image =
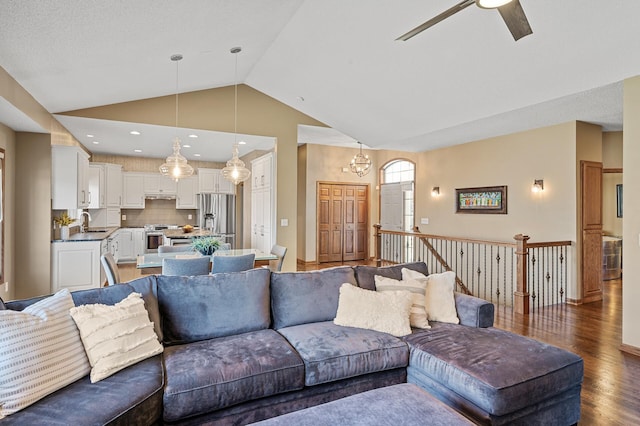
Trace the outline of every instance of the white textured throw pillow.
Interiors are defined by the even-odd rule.
[[[412,295],[412,304],[410,312],[410,326],[418,328],[427,329],[431,328],[428,322],[427,315],[425,308],[425,300],[426,280],[422,280],[412,279],[399,281],[391,278],[375,275],[374,278],[377,292],[396,291],[409,291]]]
[[[400,337],[411,333],[409,314],[412,303],[412,297],[411,293],[404,291],[376,292],[359,288],[348,283],[341,285],[337,314],[333,322],[337,325],[369,329],[387,333]]]
[[[49,394],[87,375],[91,369],[76,327],[69,314],[69,309],[75,305],[68,290],[64,289],[52,296],[37,302],[27,307],[22,311],[4,310],[0,311],[0,419],[32,404]]]
[[[455,280],[456,274],[451,271],[425,276],[424,274],[403,267],[402,273],[403,280],[411,279],[426,280],[425,303],[425,307],[429,321],[434,321],[458,324],[459,320],[457,316],[454,293],[456,284]]]
[[[128,297],[112,306],[100,304],[84,305],[70,309],[71,316],[76,323],[92,368],[90,378],[92,383],[99,381],[131,365],[162,352],[163,348],[159,342],[152,323],[144,306],[144,302],[139,293],[131,293]]]

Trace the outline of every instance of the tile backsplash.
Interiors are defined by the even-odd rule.
[[[176,209],[176,200],[155,200],[147,199],[145,202],[145,209],[121,209],[121,215],[126,215],[126,220],[121,220],[121,227],[141,227],[147,224],[173,224],[181,226],[187,224],[196,225],[197,219],[196,210],[182,209]],[[191,215],[191,219],[188,219],[189,215]]]

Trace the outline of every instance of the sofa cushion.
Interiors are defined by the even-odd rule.
[[[303,359],[305,367],[305,385],[310,386],[375,372],[404,367],[408,365],[408,347],[403,341],[389,334],[365,329],[339,326],[330,321],[298,325],[278,330],[291,344]]]
[[[412,295],[412,304],[410,312],[410,323],[412,327],[426,329],[430,328],[425,307],[425,298],[426,280],[407,279],[397,280],[377,275],[375,277],[376,292],[401,291],[409,291]]]
[[[384,332],[399,337],[412,333],[409,318],[413,299],[413,295],[407,291],[376,292],[359,288],[351,284],[346,283],[341,286],[338,310],[334,321],[337,325],[362,328]]]
[[[166,376],[166,386],[164,394],[164,421],[173,421],[209,412],[256,399],[285,392],[302,389],[304,385],[304,366],[301,359],[283,337],[273,330],[268,329],[187,344],[168,347],[164,353]]]
[[[431,330],[417,332],[404,338],[411,350],[410,363],[412,368],[493,416],[501,416],[560,394],[581,384],[583,375],[583,361],[579,356],[565,350],[525,337],[494,328],[474,328],[451,324],[433,322]]]
[[[375,275],[377,275],[398,280],[402,280],[402,268],[405,268],[417,271],[425,275],[429,274],[426,264],[423,262],[416,262],[380,267],[361,265],[354,266],[354,269],[357,285],[362,288],[375,291]]]
[[[162,413],[163,371],[161,355],[157,355],[125,369],[97,383],[91,383],[88,375],[51,394],[27,408],[0,421],[3,426],[45,425],[49,426],[90,425],[151,425],[160,420]]]
[[[248,271],[231,273],[223,273],[205,276],[157,276],[158,299],[162,320],[162,326],[165,345],[181,344],[264,329],[270,326],[269,285],[270,271],[264,267]]]
[[[7,309],[5,307],[5,306],[4,302],[0,296],[0,311],[3,310]]]
[[[458,324],[459,320],[457,315],[454,294],[456,286],[456,276],[453,271],[431,274],[427,276],[411,269],[402,268],[403,280],[413,279],[422,281],[426,284],[425,295],[425,308],[429,320],[443,322]]]
[[[273,273],[271,280],[271,301],[273,316],[273,328],[278,329],[306,323],[333,320],[337,313],[340,286],[344,283],[356,284],[353,268],[346,266],[306,272],[295,272]]]
[[[48,395],[87,375],[90,368],[78,331],[69,313],[69,309],[73,307],[73,301],[68,290],[64,289],[51,296],[29,306],[22,311],[4,310],[0,312],[0,419],[19,411]]]
[[[70,309],[70,313],[80,332],[83,344],[91,365],[90,379],[93,384],[121,370],[142,360],[161,353],[163,349],[159,342],[150,321],[140,293],[131,293],[128,297],[112,306],[100,304],[81,305]]]

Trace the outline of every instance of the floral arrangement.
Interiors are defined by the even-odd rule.
[[[214,253],[220,246],[221,242],[218,238],[210,236],[203,237],[196,237],[192,238],[192,243],[191,245],[194,250],[198,251],[204,255],[210,255]]]
[[[60,216],[54,217],[54,223],[60,226],[68,226],[75,222],[75,220],[68,216],[67,212],[63,212]]]

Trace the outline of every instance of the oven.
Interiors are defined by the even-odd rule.
[[[177,228],[177,225],[168,225],[148,224],[144,226],[145,234],[144,240],[145,244],[145,253],[157,253],[158,247],[164,244],[164,230],[173,228]]]

